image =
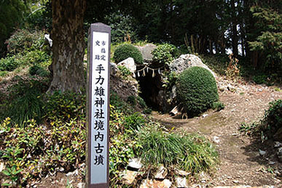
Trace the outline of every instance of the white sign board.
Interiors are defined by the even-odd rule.
[[[89,76],[88,80],[89,84],[89,94],[88,99],[89,101],[88,126],[88,183],[89,187],[107,187],[109,179],[108,176],[108,170],[109,166],[108,162],[109,142],[108,138],[109,124],[109,67],[110,45],[110,32],[105,32],[95,31],[95,27],[99,29],[100,23],[95,25],[94,29],[90,29],[90,56]],[[102,31],[106,26],[102,24]]]

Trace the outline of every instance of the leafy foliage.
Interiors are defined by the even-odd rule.
[[[217,74],[222,75],[226,75],[226,71],[227,67],[226,62],[230,61],[230,60],[227,55],[223,54],[216,54],[214,55],[202,55],[200,56],[203,63],[207,65],[208,67],[212,69],[212,71],[216,73]]]
[[[253,81],[257,84],[266,84],[267,82],[267,75],[263,74],[258,74],[260,75],[254,75],[253,77]]]
[[[2,53],[6,51],[5,46],[5,40],[7,40],[12,32],[14,31],[14,28],[18,26],[21,22],[27,10],[27,8],[22,0],[15,0],[9,1],[5,0],[0,2],[0,29],[1,33],[0,38],[0,58],[4,54]]]
[[[145,126],[146,121],[144,116],[140,113],[138,112],[136,112],[132,114],[125,117],[124,121],[124,125],[125,129],[130,130],[136,131],[137,130],[144,126]]]
[[[47,50],[45,50],[44,42],[43,33],[42,31],[37,31],[31,32],[25,29],[20,29],[15,32],[9,39],[7,42],[8,44],[8,49],[9,55],[8,55],[0,60],[0,71],[12,71],[19,67],[33,65],[40,65],[46,67],[50,64],[50,59],[51,61],[50,55]],[[48,76],[50,72],[40,69],[37,74],[41,76]]]
[[[43,108],[44,104],[43,99],[43,94],[47,89],[48,83],[43,81],[31,80],[25,80],[19,77],[18,78],[18,83],[10,87],[10,95],[8,100],[4,109],[4,117],[11,117],[12,122],[22,125],[26,121],[30,119],[36,119],[37,121],[41,121],[41,119],[44,114]]]
[[[16,125],[12,128],[9,118],[6,118],[0,125],[1,134],[0,135],[4,153],[2,157],[5,161],[6,169],[4,173],[11,182],[10,184],[14,186],[17,185],[25,186],[30,179],[45,176],[47,173],[56,171],[58,168],[62,168],[66,171],[70,171],[80,162],[85,159],[85,145],[86,133],[84,124],[72,120],[64,123],[60,121],[53,122],[51,127],[47,129],[46,126],[38,126],[34,120],[27,121],[25,127],[20,127]]]
[[[269,104],[269,108],[265,111],[265,115],[264,116],[262,129],[264,129],[269,135],[269,137],[272,137],[281,127],[282,129],[282,101],[281,99],[277,99],[279,100],[274,101]]]
[[[108,22],[111,27],[111,37],[112,42],[116,43],[129,41],[130,42],[136,40],[136,31],[134,27],[133,21],[134,21],[133,17],[129,15],[125,15],[119,10],[117,11],[105,16],[106,22],[107,24]]]
[[[218,111],[219,111],[225,108],[225,105],[221,102],[214,102],[212,106],[212,108]]]
[[[122,78],[124,79],[128,79],[132,74],[129,69],[124,66],[118,65],[118,69],[120,70]]]
[[[147,107],[147,105],[143,98],[139,96],[137,96],[137,100],[139,105],[143,108]]]
[[[8,52],[11,54],[21,53],[27,51],[31,51],[41,49],[44,43],[44,35],[43,31],[38,31],[30,32],[29,30],[25,29],[18,29],[8,40]]]
[[[245,134],[250,135],[254,132],[255,128],[256,130],[259,124],[255,122],[254,122],[250,124],[246,123],[247,122],[242,122],[239,128],[240,133],[241,132],[244,132]]]
[[[212,107],[214,102],[218,101],[219,97],[218,95],[216,82],[212,74],[207,70],[203,68],[199,67],[192,67],[185,70],[179,75],[176,86],[177,88],[177,97],[179,101],[183,106],[186,112],[190,115],[194,116],[199,114]]]
[[[14,57],[16,56],[11,56],[13,57],[8,57],[0,59],[0,71],[12,71],[18,67],[19,63],[19,61]]]
[[[27,17],[26,19],[27,25],[28,28],[32,28],[34,29],[39,28],[46,29],[49,31],[51,30],[52,20],[52,15],[51,10],[52,10],[50,1],[44,1],[42,2],[34,2],[30,3],[34,6],[31,7],[32,11]]]
[[[45,110],[45,114],[44,117],[50,120],[60,120],[64,122],[73,119],[79,119],[77,120],[85,119],[86,107],[86,95],[84,94],[80,94],[69,91],[63,93],[59,91],[55,92],[51,95],[46,96],[46,100],[45,104],[43,108]]]
[[[166,43],[165,44],[159,45],[152,53],[153,57],[153,61],[157,62],[161,64],[165,64],[167,65],[171,63],[173,59],[179,55],[177,48],[174,45]]]
[[[130,57],[132,57],[134,59],[135,63],[139,64],[143,64],[143,58],[141,52],[134,46],[130,44],[122,44],[117,47],[114,53],[114,58],[116,63],[118,63]]]
[[[20,60],[23,62],[21,63],[27,65],[31,64],[34,65],[43,64],[43,65],[50,59],[50,55],[47,55],[49,54],[45,52],[40,50],[33,50],[29,52],[28,52],[21,57]]]
[[[128,96],[127,101],[127,102],[133,106],[137,105],[136,104],[136,97],[132,95],[130,96]]]
[[[120,173],[126,166],[130,158],[135,157],[140,147],[137,143],[136,138],[137,138],[136,133],[138,129],[145,125],[147,121],[144,116],[138,113],[131,114],[127,115],[124,114],[114,106],[110,105],[111,110],[110,111],[110,134],[111,144],[109,152],[110,160],[110,164],[109,171],[111,179],[111,186],[117,185],[121,180]]]
[[[282,138],[277,135],[278,134],[282,134],[278,132],[280,131],[278,130],[282,128],[282,100],[278,99],[269,103],[269,107],[268,108],[265,112],[264,117],[260,122],[254,122],[250,124],[244,123],[242,123],[239,129],[240,131],[244,131],[245,132],[249,135],[255,134],[259,134],[261,137],[262,141],[265,141],[266,139],[270,139],[274,138],[275,134],[278,138]]]
[[[125,101],[120,98],[120,97],[116,92],[112,91],[110,93],[110,104],[114,106],[115,106],[116,110],[117,110],[122,113],[126,114],[130,114],[132,111],[132,106]]]
[[[42,67],[37,65],[33,65],[35,66],[31,66],[29,69],[29,74],[33,76],[33,75],[37,75],[42,77],[46,77],[51,73],[49,72]]]

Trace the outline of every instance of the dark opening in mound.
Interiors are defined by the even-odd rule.
[[[162,85],[161,78],[160,74],[156,71],[154,71],[154,78],[153,76],[153,72],[152,70],[148,70],[148,71],[149,72],[145,71],[146,75],[144,76],[142,75],[143,73],[138,77],[136,78],[139,83],[141,93],[140,94],[141,97],[143,98],[147,105],[148,106],[154,110],[163,111],[162,106],[162,101],[164,97],[165,96],[161,96],[164,95],[162,91]]]

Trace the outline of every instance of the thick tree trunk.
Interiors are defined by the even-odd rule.
[[[83,20],[86,7],[86,0],[52,0],[52,19],[53,17],[51,37],[53,41],[52,52],[53,50],[53,58],[52,65],[53,79],[49,88],[48,92],[52,92],[58,90],[63,92],[69,90],[79,92],[84,85],[85,81],[83,65],[83,60],[85,45],[84,37]]]
[[[231,0],[232,17],[232,45],[233,53],[235,56],[236,58],[238,55],[238,44],[237,23],[238,22],[237,19],[237,14],[236,16],[237,11],[235,7],[235,1],[233,0]]]

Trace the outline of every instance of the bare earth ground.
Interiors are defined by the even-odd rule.
[[[196,132],[207,137],[216,144],[220,157],[220,163],[213,177],[204,178],[203,184],[211,186],[226,186],[247,185],[251,186],[274,185],[277,187],[282,187],[282,163],[278,163],[276,152],[273,148],[273,142],[269,141],[262,143],[259,139],[250,137],[239,131],[239,128],[242,122],[251,123],[262,119],[264,112],[268,107],[269,102],[278,99],[282,99],[282,91],[275,91],[273,87],[243,83],[244,84],[235,84],[221,78],[217,78],[218,85],[226,86],[231,90],[225,90],[220,92],[220,101],[225,104],[225,109],[218,112],[209,111],[202,116],[197,118],[187,119],[180,119],[176,117],[172,117],[167,114],[154,113],[153,118],[170,128],[175,127],[176,131]],[[266,151],[265,155],[261,156],[258,150]]]

